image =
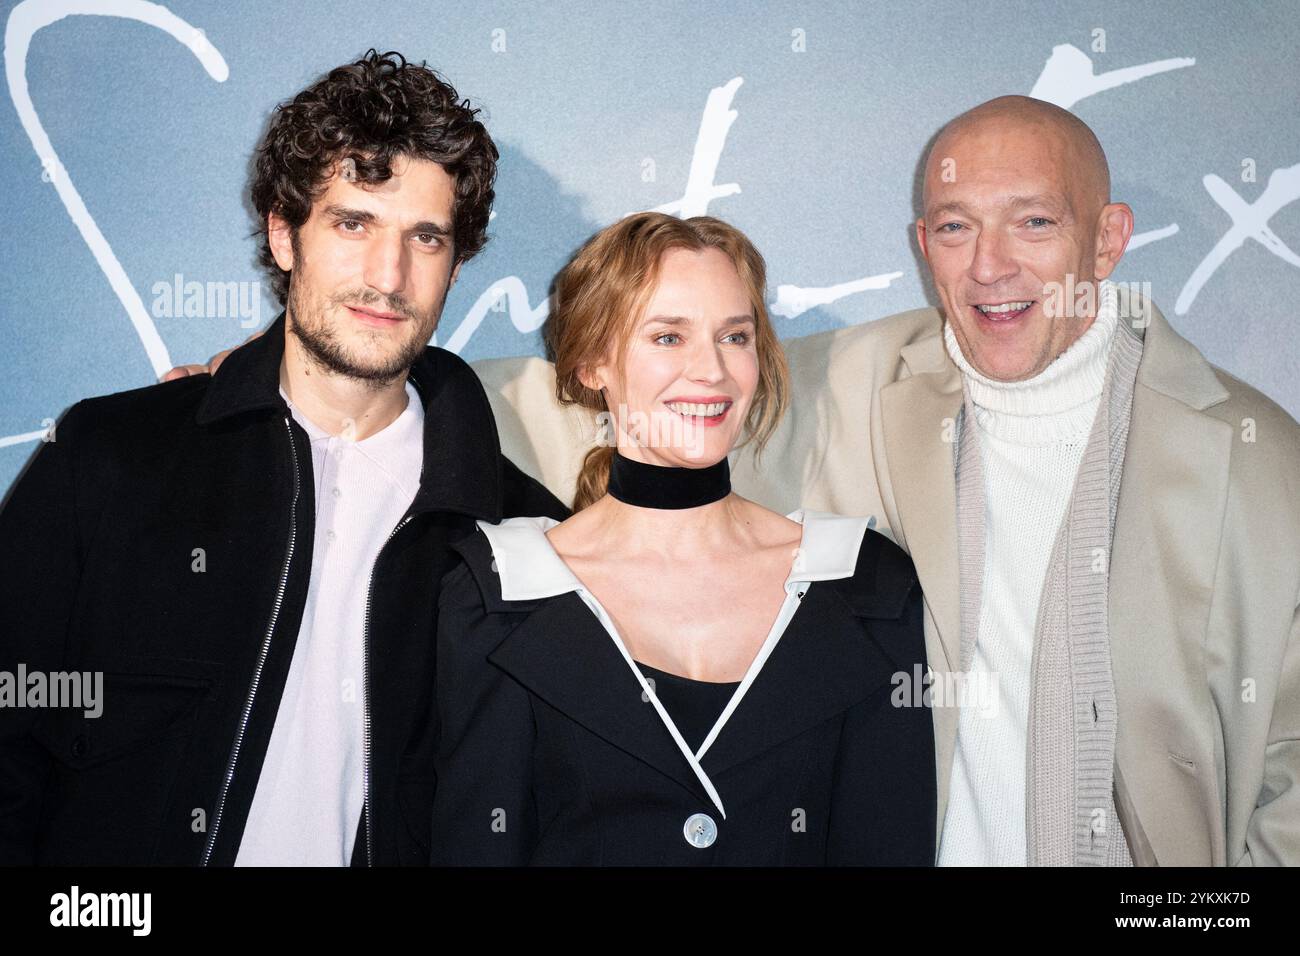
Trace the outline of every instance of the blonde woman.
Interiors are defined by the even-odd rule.
[[[931,865],[934,859],[935,775],[931,713],[926,707],[893,706],[897,674],[910,681],[925,668],[920,590],[910,558],[861,519],[802,510],[783,517],[731,491],[727,455],[742,442],[767,440],[786,406],[789,376],[766,309],[764,261],[742,233],[717,219],[644,213],[625,218],[594,236],[559,276],[549,334],[560,398],[604,413],[611,436],[585,459],[572,517],[562,522],[544,516],[485,523],[457,547],[464,561],[444,578],[438,626],[437,710],[439,736],[432,855],[433,864],[684,865],[880,864]]]

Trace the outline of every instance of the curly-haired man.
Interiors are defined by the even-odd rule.
[[[484,246],[498,152],[473,109],[434,71],[373,50],[357,62],[339,67],[277,110],[258,152],[251,194],[259,217],[260,255],[285,310],[261,338],[232,354],[219,376],[198,375],[75,404],[33,460],[0,516],[0,658],[42,683],[70,674],[103,675],[96,708],[0,707],[0,863],[341,865],[426,862],[432,786],[429,756],[433,658],[430,631],[452,542],[475,528],[475,518],[567,513],[561,503],[502,456],[488,400],[470,367],[450,352],[426,347],[460,267]]]

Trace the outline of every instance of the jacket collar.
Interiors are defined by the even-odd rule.
[[[888,686],[911,649],[894,646],[885,635],[903,632],[898,626],[877,631],[860,618],[900,618],[916,580],[904,553],[881,535],[867,531],[867,520],[796,510],[805,528],[802,567],[789,574],[787,590],[802,581],[828,582],[805,589],[796,614],[723,731],[700,762],[727,799],[724,771],[808,730]],[[465,557],[489,612],[518,613],[523,617],[487,658],[549,705],[602,738],[680,784],[707,806],[711,800],[642,689],[610,635],[578,593],[581,586],[544,537],[555,522],[548,518],[514,518],[465,539],[455,546]],[[501,589],[512,595],[530,594],[528,599],[503,600]]]
[[[583,589],[583,585],[549,543],[545,533],[560,522],[546,516],[510,518],[496,525],[482,521],[476,522],[490,542],[500,580],[500,596],[502,601],[533,601]],[[865,525],[860,519],[799,509],[787,516],[805,526],[799,556],[785,583],[787,593],[799,583],[849,578],[854,572]]]
[[[479,379],[461,358],[441,348],[427,347],[410,369],[409,378],[421,396],[425,412],[423,463],[420,486],[408,513],[443,510],[498,522],[502,516],[503,479],[499,439],[490,405]],[[246,413],[289,413],[279,392],[280,370],[284,355],[286,315],[283,311],[258,339],[233,350],[212,379],[196,416],[200,426],[214,425]]]
[[[1120,322],[1131,322],[1136,329],[1143,330],[1144,346],[1137,377],[1137,383],[1175,400],[1195,411],[1202,411],[1229,399],[1229,394],[1219,380],[1212,366],[1193,345],[1175,331],[1155,305],[1143,297],[1133,295],[1127,287],[1120,285]]]

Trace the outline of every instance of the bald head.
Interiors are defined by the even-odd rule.
[[[959,115],[946,124],[935,139],[927,158],[925,173],[925,197],[929,195],[931,179],[944,159],[964,150],[965,145],[993,141],[1008,142],[1024,138],[1038,140],[1044,148],[1042,152],[1061,163],[1068,189],[1088,209],[1098,209],[1110,202],[1110,177],[1107,159],[1099,141],[1089,126],[1069,111],[1048,102],[1021,95],[1007,95],[990,100]]]
[[[1125,204],[1110,202],[1110,178],[1105,155],[1094,133],[1074,115],[1050,103],[1022,96],[1004,96],[982,104],[950,121],[936,138],[924,165],[923,210],[916,232],[949,323],[965,357],[983,374],[1004,381],[1020,381],[1037,375],[1083,333],[1095,317],[1097,282],[1109,276],[1119,261],[1133,229],[1132,212]],[[1066,289],[1092,294],[1077,300]]]

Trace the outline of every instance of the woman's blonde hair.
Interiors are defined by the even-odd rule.
[[[556,278],[553,309],[544,334],[555,364],[557,397],[563,405],[575,404],[599,412],[607,411],[603,395],[580,382],[579,371],[605,363],[613,352],[621,375],[625,366],[626,346],[651,297],[664,254],[671,249],[717,249],[729,257],[748,293],[753,312],[759,379],[737,448],[753,440],[759,454],[783,416],[789,401],[789,375],[785,357],[766,308],[766,269],[760,253],[741,231],[716,218],[704,216],[682,219],[661,213],[648,212],[631,215],[606,228],[588,240]],[[573,509],[576,513],[606,494],[614,446],[603,443],[587,453],[579,476]]]

